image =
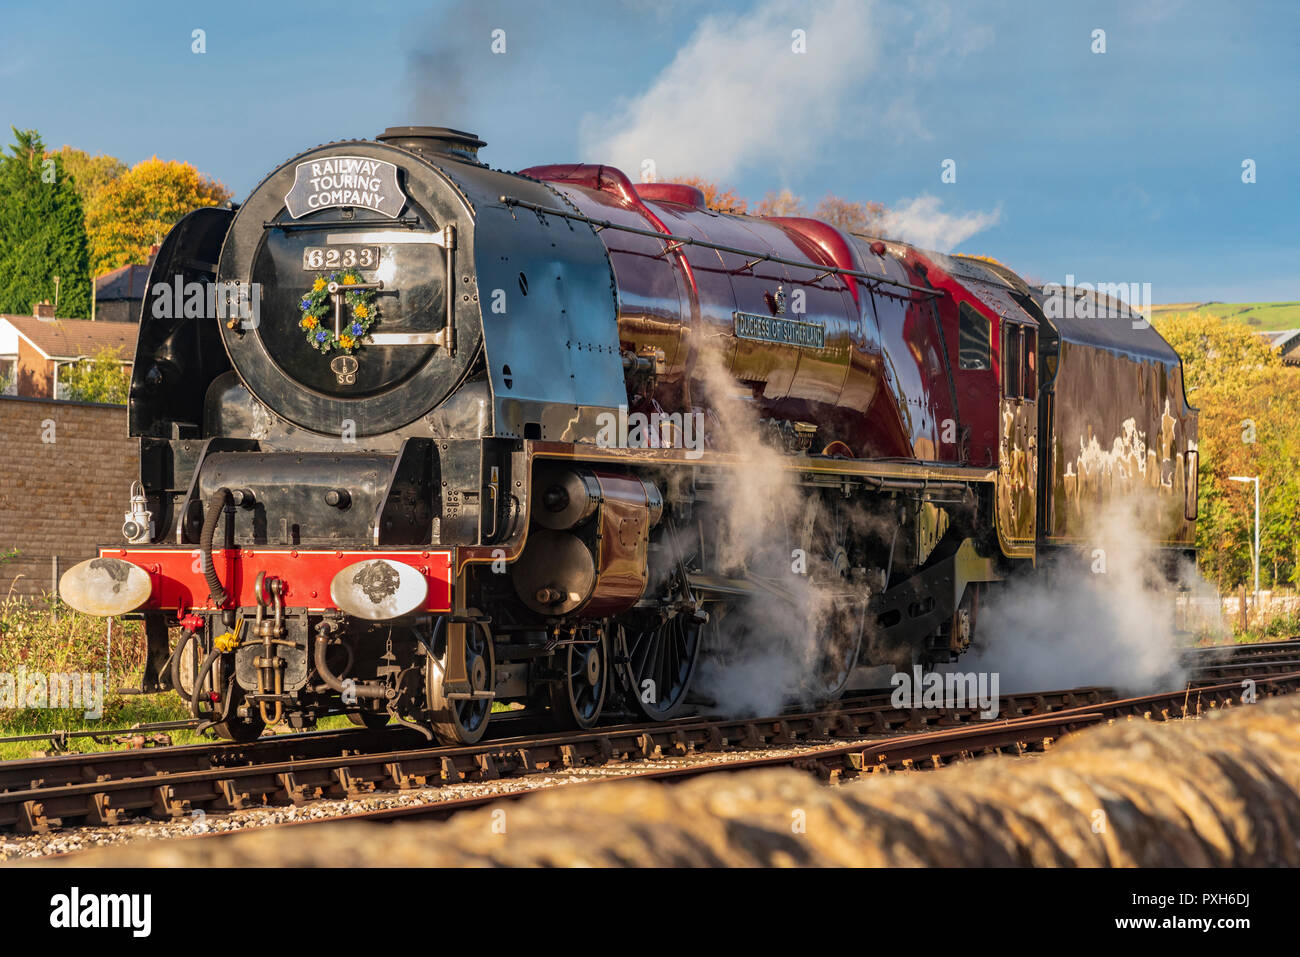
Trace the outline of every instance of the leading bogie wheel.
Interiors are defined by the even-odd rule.
[[[211,726],[211,731],[219,738],[241,743],[253,741],[260,737],[266,727],[263,721],[255,711],[252,719],[243,719],[235,716]]]
[[[555,657],[564,676],[548,683],[550,711],[558,727],[585,730],[595,726],[603,711],[610,677],[608,628],[601,625],[591,625],[580,634],[578,640],[557,652]]]
[[[346,713],[350,723],[371,730],[377,730],[385,727],[389,723],[390,717],[387,711],[360,710]]]
[[[266,725],[257,706],[247,705],[244,692],[231,673],[226,683],[222,697],[224,719],[211,726],[211,730],[217,737],[241,743],[252,741],[261,736]],[[240,717],[239,710],[242,706],[250,715],[246,718]]]
[[[443,683],[447,668],[447,622],[441,618],[434,631],[431,647],[433,654],[426,669],[427,718],[436,736],[446,744],[475,744],[483,737],[490,719],[493,699],[489,697],[449,697]],[[485,623],[478,622],[467,627],[464,645],[464,667],[472,692],[493,691],[495,684],[495,662],[492,639]],[[480,617],[478,612],[471,610],[467,613],[470,617]]]

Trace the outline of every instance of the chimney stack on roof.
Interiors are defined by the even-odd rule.
[[[47,299],[45,301],[33,304],[33,317],[44,320],[53,320],[55,317],[54,307]]]

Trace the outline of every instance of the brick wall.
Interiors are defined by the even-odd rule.
[[[94,319],[98,321],[139,322],[142,304],[140,299],[125,299],[121,300],[100,300],[97,304]]]
[[[7,595],[35,596],[52,588],[52,557],[58,557],[60,572],[95,554],[97,545],[122,543],[120,527],[128,504],[130,484],[138,478],[138,440],[128,438],[126,407],[0,396],[0,552],[18,548],[20,555],[0,565],[0,599]]]
[[[52,398],[51,391],[53,385],[54,363],[32,346],[24,338],[18,337],[18,357],[15,381],[17,395],[45,398]]]

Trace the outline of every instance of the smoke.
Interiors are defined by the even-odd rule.
[[[479,130],[484,122],[484,105],[514,82],[535,60],[536,45],[527,43],[525,39],[539,35],[549,9],[541,4],[514,4],[501,0],[456,0],[412,27],[411,46],[407,53],[407,84],[411,91],[411,117],[398,117],[400,123],[427,123],[472,131]]]
[[[843,108],[860,90],[861,82],[876,69],[880,31],[873,22],[875,4],[869,0],[834,0],[811,7],[789,0],[767,0],[746,11],[707,17],[651,85],[611,117],[588,116],[580,136],[583,154],[633,173],[649,158],[659,170],[687,170],[717,178],[730,177],[744,166],[798,164],[814,160],[825,140],[843,127]]]
[[[801,526],[824,526],[818,501],[808,496],[787,467],[789,456],[773,444],[744,388],[735,381],[714,349],[704,349],[697,360],[695,385],[702,390],[710,416],[710,441],[714,449],[739,457],[739,467],[729,470],[726,487],[717,490],[708,507],[708,532],[714,538],[706,567],[712,573],[749,581],[754,593],[744,601],[706,604],[712,617],[705,631],[707,642],[695,683],[695,694],[710,701],[712,710],[734,716],[778,713],[791,699],[814,700],[834,607],[832,591],[801,570],[813,571],[802,554]]]
[[[898,648],[882,640],[870,619],[845,621],[845,591],[864,597],[880,582],[819,575],[815,552],[840,534],[857,541],[889,542],[894,513],[871,510],[869,503],[846,504],[818,497],[800,485],[787,452],[775,446],[747,389],[735,382],[714,349],[702,350],[696,368],[700,398],[709,409],[709,447],[738,457],[739,465],[696,508],[706,538],[712,541],[705,572],[749,582],[753,594],[742,601],[708,602],[705,655],[697,671],[693,692],[713,711],[731,715],[773,715],[792,702],[811,704],[825,696],[828,640],[835,634],[862,634],[862,662],[906,668]],[[1135,695],[1179,685],[1186,680],[1185,634],[1176,618],[1175,588],[1168,579],[1168,552],[1159,545],[1170,509],[1170,489],[1116,480],[1110,484],[1112,500],[1095,504],[1081,535],[1087,545],[1071,550],[1055,564],[1035,567],[982,593],[973,646],[953,667],[963,672],[997,672],[1000,693],[1098,685]],[[1190,562],[1173,570],[1178,587],[1213,596]]]
[[[1088,527],[1082,552],[1046,568],[1041,567],[994,590],[978,616],[975,644],[954,668],[999,672],[1002,693],[1104,685],[1133,696],[1177,686],[1187,679],[1174,595],[1154,540],[1159,505],[1153,493],[1138,490],[1106,504]],[[1175,573],[1179,584],[1195,592],[1211,589],[1200,580],[1192,563],[1181,562]]]
[[[706,17],[676,56],[643,92],[612,113],[586,116],[579,138],[584,158],[618,166],[634,178],[650,167],[656,174],[687,171],[713,179],[729,179],[746,169],[789,170],[815,166],[822,161],[829,141],[855,136],[854,131],[870,127],[873,137],[858,148],[866,154],[886,140],[932,140],[917,102],[914,81],[931,81],[936,61],[950,64],[985,49],[994,41],[992,29],[939,2],[904,8],[878,6],[870,0],[834,0],[811,8],[788,0],[764,0],[748,11]],[[945,213],[937,196],[925,194],[901,200],[885,217],[884,235],[945,252],[1000,221],[1002,210]]]
[[[935,195],[923,194],[886,211],[881,218],[879,231],[882,236],[907,242],[924,249],[948,252],[974,235],[997,224],[1001,218],[1001,205],[990,211],[976,211],[960,214],[946,212],[941,209],[941,200]]]

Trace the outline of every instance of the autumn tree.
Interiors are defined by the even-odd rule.
[[[62,367],[59,374],[60,398],[72,401],[93,402],[126,405],[128,396],[129,380],[120,355],[116,350],[105,348],[92,357],[80,360]]]
[[[788,188],[768,192],[760,202],[754,204],[742,197],[731,187],[698,176],[679,177],[672,181],[697,187],[704,193],[706,207],[722,212],[772,217],[812,217],[829,223],[844,231],[874,235],[879,233],[883,217],[887,211],[884,204],[872,201],[857,202],[829,193],[810,211],[803,199]]]
[[[82,204],[58,156],[46,157],[44,146],[36,130],[21,131],[11,127],[15,140],[9,154],[0,159],[0,312],[28,315],[34,302],[57,299],[61,316],[87,316],[90,309],[90,275],[87,238]],[[56,291],[55,276],[61,277]]]
[[[87,223],[91,246],[91,262],[96,275],[125,265],[147,263],[151,245],[159,242],[179,219],[196,208],[216,206],[228,201],[231,195],[224,185],[205,176],[188,163],[162,160],[155,156],[138,164],[115,179],[98,193],[88,212]]]
[[[84,209],[88,209],[100,192],[128,170],[127,165],[115,157],[104,154],[91,156],[84,151],[67,146],[46,155],[60,159],[64,171],[70,176]]]
[[[813,217],[823,220],[847,232],[871,235],[878,235],[881,230],[883,218],[887,210],[884,204],[872,201],[864,202],[854,202],[829,193],[819,202],[813,212]]]
[[[1230,482],[1230,476],[1260,476],[1261,506],[1261,584],[1300,583],[1300,480],[1296,468],[1300,453],[1300,369],[1283,366],[1268,342],[1245,326],[1196,312],[1158,318],[1156,327],[1182,357],[1189,403],[1199,408],[1198,436],[1200,495],[1197,540],[1203,572],[1226,588],[1251,580],[1254,525],[1254,499],[1251,485]]]
[[[764,198],[758,205],[755,211],[758,216],[776,216],[797,217],[806,216],[807,212],[802,199],[786,188],[779,191],[769,191]]]
[[[705,205],[709,208],[723,213],[744,214],[748,211],[749,202],[741,197],[730,187],[697,176],[678,177],[670,182],[697,187],[704,195]]]

